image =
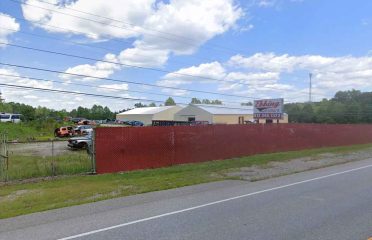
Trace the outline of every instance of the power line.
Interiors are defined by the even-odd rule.
[[[124,80],[109,78],[98,77],[87,75],[73,73],[69,73],[50,69],[40,68],[33,67],[20,65],[5,63],[0,62],[0,65],[28,69],[46,72],[55,73],[72,76],[83,78],[90,78],[115,82],[127,83],[132,84],[146,86],[160,88],[175,90],[179,90],[193,92],[209,94],[225,96],[231,97],[235,97],[249,99],[258,99],[256,98],[246,96],[230,94],[220,93],[208,91],[193,89],[175,87],[165,86],[147,83]]]
[[[195,75],[176,72],[172,72],[172,71],[154,68],[148,67],[139,66],[130,64],[120,63],[111,61],[103,60],[87,57],[71,54],[60,52],[41,49],[37,48],[29,47],[13,44],[0,42],[1,45],[11,46],[14,47],[24,49],[41,52],[69,57],[76,58],[93,61],[113,64],[116,65],[138,69],[147,70],[159,72],[175,75],[187,77],[197,78],[216,81],[218,82],[231,83],[248,86],[250,87],[251,85],[246,83],[233,81],[227,81],[223,79],[211,78],[213,77],[199,76]],[[278,90],[277,88],[273,88],[264,86],[266,87],[262,87],[260,88]]]
[[[164,101],[157,100],[153,100],[138,98],[133,98],[116,96],[99,94],[95,94],[82,92],[71,91],[61,90],[52,89],[35,87],[26,86],[11,84],[0,83],[0,86],[8,87],[12,88],[16,88],[32,90],[39,91],[49,92],[58,93],[68,94],[77,95],[81,95],[93,97],[97,97],[115,99],[125,100],[134,101],[140,101],[151,102],[164,103]],[[188,103],[179,103],[181,105],[186,104]]]
[[[154,100],[151,99],[133,98],[116,96],[99,94],[95,94],[83,92],[60,90],[44,88],[25,86],[10,84],[0,83],[0,87],[1,86],[12,88],[23,89],[39,91],[48,92],[59,93],[77,95],[81,95],[93,97],[97,97],[113,99],[135,101],[155,102],[160,103],[164,103],[164,101]],[[230,107],[222,105],[200,104],[196,104],[202,106],[207,106],[215,108],[229,109],[240,110],[252,110],[249,108]],[[182,105],[189,105],[189,103],[177,103],[175,104]]]
[[[52,9],[39,6],[16,0],[8,0],[10,1],[21,4],[27,5],[32,7],[41,9],[49,11],[68,16],[100,24],[106,27],[107,26],[123,29],[127,30],[141,34],[143,34],[143,32],[142,31],[138,31],[132,28],[122,27],[124,26],[119,26],[111,24],[107,24],[107,22],[101,22],[96,20],[75,15],[59,11]],[[188,39],[192,41],[193,42],[187,41],[180,41],[188,45],[196,47],[199,47],[200,44],[194,43],[195,39],[188,38],[183,36],[176,36],[178,35],[172,33],[159,31],[154,29],[146,28],[129,23],[123,21],[102,16],[86,12],[65,7],[64,8],[66,9],[82,13],[96,17],[100,17],[109,20],[117,22],[119,22],[135,27],[139,27],[143,29],[147,29],[151,31],[160,33],[173,36],[174,37],[181,39]],[[222,49],[228,52],[234,52],[232,53],[240,52],[238,51],[243,52],[243,50],[227,48],[228,47],[221,46],[214,44],[210,44],[213,46],[217,46],[213,48],[206,46],[207,48],[218,49]],[[146,34],[152,35],[156,37],[161,38],[168,40],[174,41],[175,39],[171,39],[166,37],[148,33]],[[51,3],[46,3],[55,6],[57,6]],[[38,1],[41,2],[45,3],[47,2],[42,1]]]
[[[109,51],[117,51],[114,49],[103,47],[97,46],[93,46],[89,44],[82,43],[64,39],[52,37],[39,34],[31,33],[32,32],[27,32],[20,30],[11,29],[3,27],[0,27],[0,29],[8,30],[11,31],[19,33],[33,36],[41,38],[49,39],[64,42],[68,42],[74,45],[78,45],[86,47],[99,49]]]
[[[90,87],[98,89],[104,89],[111,90],[128,92],[139,93],[143,93],[147,94],[154,95],[169,97],[175,97],[180,98],[189,99],[192,97],[179,96],[175,95],[165,94],[151,92],[132,90],[127,90],[110,87],[103,86],[99,86],[87,84],[77,83],[72,83],[74,84],[68,83],[71,85],[79,86]],[[1,74],[0,72],[0,76],[12,77],[17,78],[28,79],[40,81],[56,83],[63,84],[67,82],[51,80],[48,79],[31,77],[23,76],[8,74]],[[224,103],[241,104],[241,102],[237,102],[221,100]]]
[[[60,38],[52,37],[39,34],[31,33],[32,32],[27,32],[20,30],[11,29],[3,27],[0,27],[0,29],[3,29],[19,33],[27,35],[31,35],[31,36],[40,38],[49,39],[62,42],[65,43],[69,43],[73,45],[81,46],[91,48],[103,50],[110,51],[114,52],[117,51],[116,49],[103,47],[99,46],[92,45],[74,41],[64,39]],[[184,61],[181,61],[177,59],[178,60],[172,60],[173,62],[186,63],[188,62]],[[136,53],[136,56],[149,57],[144,55],[143,55]]]
[[[94,94],[82,92],[78,92],[61,90],[50,89],[34,87],[23,86],[11,84],[8,84],[0,83],[0,86],[3,86],[11,88],[33,90],[37,91],[50,92],[67,94],[88,96],[105,98],[122,100],[141,101],[154,102],[163,103],[163,101],[154,100],[146,99],[130,98],[114,96],[110,95]],[[218,105],[198,104],[196,105],[203,106],[207,106],[215,108],[229,109],[240,110],[251,110],[247,108],[230,107]],[[348,112],[350,113],[328,113],[327,116],[344,116],[348,117],[357,116],[363,116],[363,112],[361,113],[354,113]],[[292,114],[288,114],[288,116],[299,116],[302,114],[300,113],[294,113]],[[188,105],[190,104],[184,103],[177,103],[175,104],[182,105]],[[364,111],[364,113],[372,114],[372,112],[368,112]]]
[[[179,90],[183,91],[201,93],[210,94],[214,95],[230,97],[242,98],[254,100],[260,99],[261,98],[249,97],[241,95],[228,94],[215,92],[200,90],[184,88],[175,87],[171,87],[153,84],[147,83],[139,82],[124,80],[109,78],[96,77],[94,76],[80,74],[70,73],[60,71],[49,69],[33,67],[0,62],[0,65],[19,68],[40,71],[65,75],[74,76],[81,78],[91,78],[106,81],[107,81],[132,84],[159,88],[175,90]],[[178,95],[164,94],[164,96],[170,96],[184,98],[190,98],[188,97],[180,96]],[[223,102],[230,103],[238,103],[240,104],[245,101],[240,102],[236,102],[223,100]],[[151,92],[142,92],[140,93],[145,93],[157,95],[162,95],[158,93],[155,94]],[[296,99],[294,98],[286,98],[286,100],[291,99]]]
[[[95,34],[87,33],[71,29],[57,26],[52,25],[43,23],[39,22],[41,21],[36,21],[28,20],[24,18],[13,16],[12,17],[19,21],[22,21],[27,23],[30,22],[40,26],[43,26],[48,28],[59,29],[65,31],[70,32],[81,35],[87,35],[92,37],[93,38],[97,37],[96,36]],[[129,40],[112,38],[110,41],[114,41],[120,43],[127,43],[132,44],[133,42]],[[216,61],[216,60],[209,58],[202,57],[191,55],[193,56],[187,56],[189,57],[205,61]],[[149,48],[141,46],[141,50],[153,50],[153,48]]]

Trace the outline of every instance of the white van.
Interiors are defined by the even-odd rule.
[[[21,118],[21,114],[5,113],[0,113],[0,122],[5,122],[16,123],[20,123],[21,121],[20,116]]]

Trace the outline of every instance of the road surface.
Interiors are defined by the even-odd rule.
[[[283,240],[313,239],[330,240],[338,239],[347,240],[366,240],[372,236],[372,159],[345,164],[257,182],[228,181],[206,184],[115,199],[8,219],[0,221],[0,239],[8,240],[15,239],[85,239],[129,239],[209,239],[218,240],[222,239]]]

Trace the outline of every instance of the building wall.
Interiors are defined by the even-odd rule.
[[[227,115],[224,115],[220,114],[222,115],[213,115],[213,121],[212,119],[213,124],[239,124],[239,117],[244,117],[244,121],[252,121],[253,119],[253,114],[232,115],[231,114]],[[283,119],[281,119],[280,118],[279,123],[288,123],[288,115],[284,115]],[[260,118],[259,123],[266,123],[266,121],[265,119],[261,119]],[[276,120],[273,120],[273,123],[276,123]]]
[[[213,119],[212,114],[200,108],[190,105],[175,113],[175,120],[178,121],[188,121],[188,118],[191,117],[195,117],[195,120],[198,121],[208,121],[209,123],[213,123]]]
[[[222,114],[220,115],[213,115],[213,123],[216,124],[239,124],[239,117],[244,117],[244,121],[252,121],[253,119],[253,114],[234,115],[230,114],[226,115],[227,114],[223,115]]]
[[[152,114],[145,115],[141,114],[127,114],[129,115],[121,114],[117,114],[116,117],[117,120],[121,120],[123,121],[127,120],[132,121],[140,121],[144,123],[144,125],[150,125],[152,124],[152,120],[153,116]]]
[[[175,106],[171,108],[155,114],[153,115],[152,120],[168,120],[170,121],[175,120],[175,114],[181,110],[183,108],[179,106]]]
[[[286,113],[283,117],[283,119],[281,119],[280,118],[279,123],[288,123],[288,116]],[[266,124],[266,120],[264,119],[260,119],[259,122],[260,123],[264,124],[265,122]],[[273,120],[273,123],[276,123],[276,120]]]

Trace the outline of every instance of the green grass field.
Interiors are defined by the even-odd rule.
[[[8,137],[8,141],[9,140],[27,141],[32,139],[35,140],[47,140],[51,138],[54,138],[53,126],[47,127],[38,127],[28,123],[21,123],[17,124],[11,123],[0,123],[0,133],[7,133]]]
[[[230,179],[235,179],[226,175],[226,173],[241,167],[248,167],[254,165],[263,165],[273,161],[285,161],[296,158],[307,157],[317,157],[321,154],[327,153],[344,154],[361,150],[372,148],[372,144],[343,147],[325,148],[318,149],[258,155],[240,158],[194,164],[187,164],[164,168],[123,173],[112,174],[77,176],[67,176],[56,178],[54,180],[31,183],[4,185],[0,187],[0,218],[6,218],[24,214],[92,202],[112,198],[148,192],[168,189],[215,181]],[[19,167],[25,167],[21,161]]]

